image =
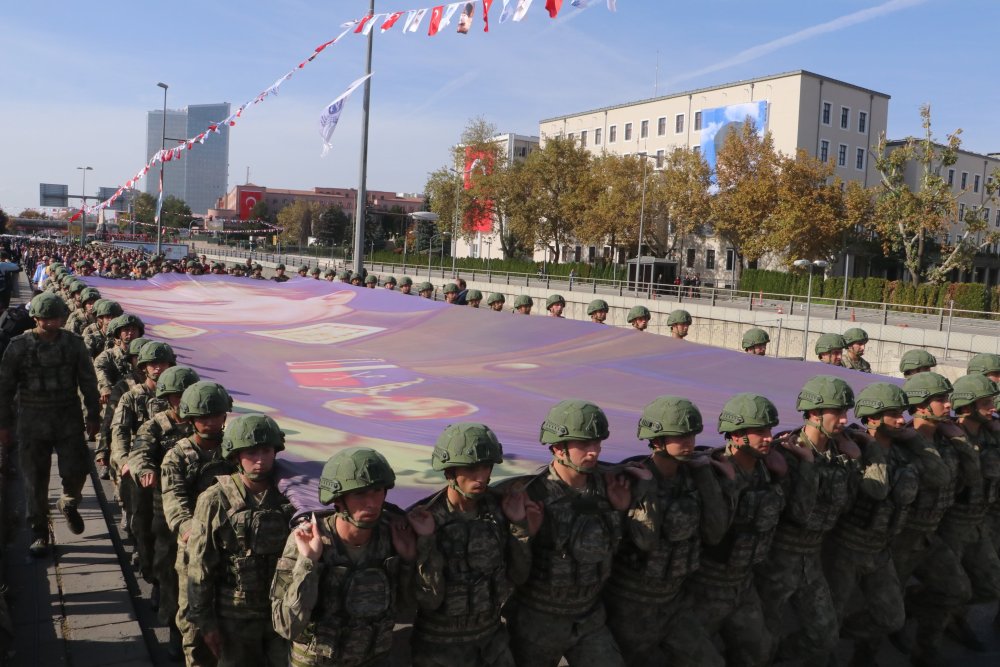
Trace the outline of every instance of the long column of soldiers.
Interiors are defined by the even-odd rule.
[[[918,349],[906,359],[905,384],[874,383],[855,395],[847,381],[819,374],[801,387],[796,404],[802,426],[777,435],[778,412],[768,397],[740,392],[728,401],[715,422],[723,447],[696,446],[704,421],[696,405],[681,396],[658,396],[644,407],[636,432],[648,451],[612,465],[599,459],[609,422],[599,406],[575,399],[551,407],[538,436],[552,459],[539,473],[489,485],[493,467],[503,463],[503,446],[485,423],[448,425],[432,450],[432,468],[442,474],[442,489],[406,511],[385,501],[396,475],[381,453],[364,447],[341,450],[322,467],[318,501],[331,509],[289,527],[292,508],[271,475],[285,436],[271,417],[248,413],[229,420],[233,401],[224,387],[178,365],[169,344],[143,338],[143,324],[55,263],[42,270],[49,287],[30,301],[34,329],[11,340],[0,364],[0,442],[9,447],[15,422],[27,493],[32,555],[43,556],[49,549],[47,475],[54,450],[64,488],[57,506],[75,533],[84,529],[77,507],[89,465],[85,435],[96,435],[96,467],[116,479],[139,570],[152,583],[162,622],[170,624],[172,653],[192,665],[390,665],[395,624],[412,620],[409,654],[414,665],[583,665],[763,665],[795,659],[830,665],[839,637],[853,642],[852,665],[873,664],[886,637],[916,665],[944,664],[940,647],[946,634],[974,651],[984,648],[967,623],[968,605],[1000,599],[1000,355],[978,354],[955,384],[933,371],[934,358]],[[748,331],[747,350],[767,342]]]

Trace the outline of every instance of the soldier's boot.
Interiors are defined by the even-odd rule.
[[[32,542],[29,547],[29,552],[31,556],[38,558],[46,556],[49,551],[49,538],[47,534],[36,533]]]
[[[986,645],[981,641],[970,626],[964,613],[959,612],[952,615],[945,632],[947,636],[964,647],[976,652],[984,653],[987,649]]]
[[[69,503],[63,497],[57,502],[57,507],[66,519],[69,528],[72,533],[78,535],[83,533],[85,528],[83,519],[80,515],[75,503]]]

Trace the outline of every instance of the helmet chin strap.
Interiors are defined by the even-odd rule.
[[[742,437],[742,441],[736,447],[737,451],[739,451],[750,454],[753,457],[757,459],[763,459],[766,455],[751,447],[748,435],[744,434]]]
[[[454,478],[451,478],[448,483],[448,487],[450,488],[467,500],[477,500],[483,497],[485,492],[475,493],[466,493],[461,489]]]
[[[560,464],[582,474],[592,474],[595,470],[592,468],[586,468],[579,466],[571,461],[568,452],[568,447],[564,444],[561,448],[564,459],[556,455],[556,461]]]
[[[668,452],[665,447],[657,447],[653,445],[652,441],[650,441],[649,446],[652,450],[652,455],[655,457],[660,457],[669,459],[681,463],[690,461],[693,457],[690,455],[673,455]]]
[[[817,422],[809,419],[804,420],[805,425],[811,426],[817,429],[822,434],[828,438],[832,440],[835,436],[835,434],[827,430],[823,425],[821,421]]]
[[[366,521],[360,521],[353,518],[346,509],[337,512],[337,516],[358,528],[369,530],[375,528],[378,524],[378,520],[370,522]]]

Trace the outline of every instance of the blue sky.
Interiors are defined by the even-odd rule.
[[[715,0],[618,0],[618,11],[610,14],[601,0],[582,12],[566,5],[558,19],[552,21],[537,0],[523,22],[497,25],[501,0],[494,0],[490,33],[484,34],[478,10],[475,29],[467,36],[454,34],[458,16],[442,35],[426,37],[426,17],[419,34],[400,34],[402,24],[375,39],[368,188],[420,192],[428,172],[445,163],[448,149],[470,118],[481,114],[503,131],[537,135],[539,119],[653,96],[658,51],[660,94],[793,70],[805,69],[890,94],[889,134],[896,139],[919,131],[918,105],[930,102],[938,135],[962,127],[963,147],[978,152],[1000,151],[1000,88],[996,84],[1000,3],[995,0],[838,0],[834,2]],[[235,106],[253,97],[339,31],[341,22],[366,14],[369,0],[201,2],[38,1],[6,4],[0,15],[0,79],[4,92],[0,108],[4,158],[0,164],[0,206],[13,213],[38,204],[38,182],[67,183],[74,194],[80,187],[79,165],[93,166],[86,189],[120,185],[144,164],[145,112],[163,105],[158,80],[170,84],[168,107],[228,100]],[[229,188],[244,181],[249,166],[251,182],[272,187],[357,186],[361,91],[347,105],[328,157],[320,158],[319,111],[364,70],[364,38],[350,34],[282,85],[281,94],[249,109],[231,134]],[[432,6],[376,0],[377,13]]]

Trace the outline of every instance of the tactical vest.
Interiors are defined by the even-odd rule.
[[[781,487],[772,481],[771,474],[762,462],[758,462],[754,472],[754,479],[751,486],[740,493],[729,529],[723,539],[717,545],[703,545],[699,569],[692,576],[702,584],[727,586],[744,583],[751,574],[753,566],[764,561],[769,554],[775,531],[785,504],[785,496]]]
[[[659,527],[657,545],[650,551],[643,551],[626,535],[614,559],[612,574],[607,586],[617,594],[640,601],[661,604],[669,601],[680,591],[687,576],[698,569],[701,543],[699,531],[702,513],[701,499],[687,469],[681,466],[674,480],[657,480],[654,493],[658,495],[657,505],[664,508]]]
[[[814,450],[814,473],[818,478],[817,496],[811,512],[802,523],[786,514],[782,517],[774,537],[774,547],[793,553],[804,554],[814,554],[820,550],[824,535],[833,528],[841,514],[852,500],[852,476],[857,475],[858,465],[840,452],[832,438],[828,442],[829,449],[824,454]],[[801,431],[799,437],[803,446],[811,446]]]
[[[511,588],[507,578],[505,555],[509,527],[496,498],[489,494],[479,500],[479,515],[472,519],[447,511],[447,500],[441,497],[432,512],[439,521],[435,533],[437,546],[444,559],[444,600],[437,610],[419,609],[414,629],[424,634],[433,635],[433,641],[471,641],[493,633],[498,628],[501,607],[510,596]]]
[[[898,446],[892,445],[887,453],[886,460],[890,489],[885,500],[876,500],[864,494],[858,494],[853,505],[842,515],[833,533],[836,540],[856,551],[864,553],[878,553],[887,547],[891,539],[897,535],[905,523],[918,492],[920,479],[918,469],[901,454]]]
[[[223,531],[222,547],[226,568],[217,588],[217,603],[220,615],[239,618],[270,618],[270,589],[277,563],[285,544],[289,531],[288,523],[293,510],[285,497],[272,488],[264,495],[264,505],[251,507],[247,504],[245,487],[237,474],[217,477],[221,492],[221,504],[231,531]]]
[[[192,502],[206,490],[217,482],[219,476],[228,475],[233,472],[233,465],[224,459],[220,458],[220,449],[215,449],[207,460],[202,460],[198,450],[189,438],[183,438],[176,443],[184,457],[187,467],[185,471],[185,488]]]
[[[389,526],[383,512],[383,518],[374,532],[361,561],[356,563],[351,560],[333,525],[335,517],[331,516],[318,523],[324,547],[320,562],[321,568],[318,600],[306,630],[292,642],[289,663],[295,667],[312,667],[316,665],[332,665],[348,667],[362,665],[391,650],[397,603],[397,583],[402,562],[393,552]]]
[[[997,435],[991,433],[984,443],[980,456],[981,472],[983,476],[984,484],[983,496],[989,514],[1000,514],[1000,443]]]
[[[923,533],[931,533],[937,530],[948,508],[954,503],[956,490],[959,466],[958,454],[949,443],[941,441],[941,437],[936,434],[933,440],[933,445],[950,471],[948,483],[935,489],[929,488],[922,484],[918,490],[917,495],[905,524],[905,528]]]
[[[984,425],[978,434],[974,436],[966,431],[966,436],[971,444],[977,448],[979,454],[976,461],[976,479],[971,481],[957,480],[955,500],[954,504],[947,510],[943,521],[961,530],[969,531],[980,525],[985,517],[987,509],[987,502],[986,495],[989,491],[989,484],[982,473],[982,456],[991,442]]]
[[[516,592],[519,602],[538,610],[561,615],[572,615],[590,609],[597,599],[605,581],[610,575],[612,559],[621,536],[621,516],[607,500],[603,478],[598,474],[593,475],[594,488],[581,493],[559,481],[549,479],[550,471],[546,470],[530,482],[527,489],[531,498],[544,502],[545,518],[541,529],[532,542],[532,565],[529,580]]]
[[[23,406],[79,405],[76,369],[77,360],[70,350],[71,333],[62,331],[54,343],[42,343],[33,332],[24,333],[16,339],[22,342],[25,354],[19,370],[18,401]]]
[[[166,453],[179,441],[188,437],[192,434],[193,428],[188,422],[173,423],[164,410],[153,415],[151,419],[155,421],[160,430],[160,435],[155,445],[149,448],[152,455],[152,462],[158,470]],[[162,494],[160,483],[153,486],[153,507],[154,515],[163,517]]]

